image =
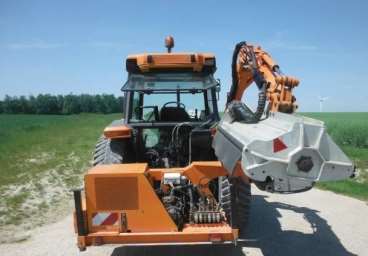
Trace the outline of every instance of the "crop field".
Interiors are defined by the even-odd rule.
[[[353,161],[356,165],[358,174],[356,178],[350,180],[334,182],[319,183],[318,187],[340,193],[356,197],[364,200],[368,200],[368,113],[364,112],[365,113],[303,113],[303,115],[324,121],[328,131],[334,140]]]
[[[81,186],[82,174],[89,168],[95,142],[100,135],[103,127],[113,120],[120,118],[119,114],[104,115],[100,114],[87,114],[63,116],[57,115],[8,115],[2,114],[0,118],[0,225],[0,242],[6,240],[14,227],[30,228],[71,211],[71,194],[70,189]],[[302,113],[304,115],[325,121],[329,132],[334,139],[357,164],[359,175],[352,180],[319,184],[320,188],[329,190],[368,200],[368,113]],[[18,238],[19,241],[27,238]]]

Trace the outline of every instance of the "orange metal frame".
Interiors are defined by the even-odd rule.
[[[185,168],[149,169],[145,163],[108,165],[99,165],[89,170],[85,176],[85,202],[83,206],[83,211],[86,222],[85,227],[88,234],[78,237],[78,245],[81,250],[90,245],[96,245],[109,243],[128,244],[177,243],[199,243],[204,242],[215,243],[238,240],[238,230],[233,228],[226,222],[215,224],[185,224],[180,232],[171,218],[154,190],[152,185],[154,181],[160,181],[166,173],[180,173],[188,178],[193,184],[197,185],[204,194],[211,194],[208,185],[211,180],[220,176],[226,176],[227,172],[219,161],[209,161],[207,162],[194,162]],[[117,225],[105,226],[94,226],[92,219],[94,214],[100,212],[111,212],[118,213],[120,217]]]
[[[236,70],[238,79],[238,89],[233,100],[241,100],[245,90],[251,85],[254,80],[252,69],[249,68],[249,61],[247,58],[246,47],[251,47],[254,51],[258,68],[263,77],[266,81],[268,85],[267,90],[267,97],[270,104],[270,110],[273,112],[281,111],[282,112],[294,112],[297,107],[296,100],[292,92],[293,88],[299,84],[299,80],[289,76],[280,75],[276,76],[274,70],[278,66],[268,53],[258,46],[248,45],[242,48],[239,53]]]

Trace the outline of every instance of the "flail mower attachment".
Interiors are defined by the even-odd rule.
[[[218,127],[213,142],[213,147],[218,158],[228,170],[233,170],[239,160],[243,170],[247,176],[251,178],[258,187],[273,192],[299,192],[311,189],[316,181],[331,181],[342,180],[354,176],[354,167],[352,162],[334,142],[327,133],[323,122],[310,118],[293,114],[272,113],[266,118],[260,121],[254,120],[248,108],[243,104],[238,104],[227,109]]]

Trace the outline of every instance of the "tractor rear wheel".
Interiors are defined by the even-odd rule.
[[[228,179],[227,177],[219,177],[219,201],[221,206],[225,212],[227,219],[231,221],[232,226],[239,229],[240,235],[244,234],[245,229],[247,226],[250,212],[251,196],[251,188],[250,184],[245,182],[239,178]]]
[[[95,148],[93,159],[93,166],[104,164],[118,164],[123,163],[123,158],[124,144],[125,143],[120,140],[112,140],[102,136],[98,141]]]

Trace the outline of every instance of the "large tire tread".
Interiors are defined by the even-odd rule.
[[[104,164],[118,164],[123,163],[123,146],[120,140],[112,140],[102,136],[97,142],[96,145],[93,157],[93,166]]]
[[[248,225],[248,221],[250,212],[251,196],[251,188],[250,184],[243,181],[239,178],[232,179],[231,181],[226,177],[219,177],[219,199],[220,205],[225,212],[227,218],[232,221],[232,225],[237,228],[239,228],[240,234],[242,234]],[[232,196],[231,193],[232,189],[236,195],[233,195],[234,198],[233,205],[231,200]],[[231,220],[231,216],[235,216],[235,220]]]

